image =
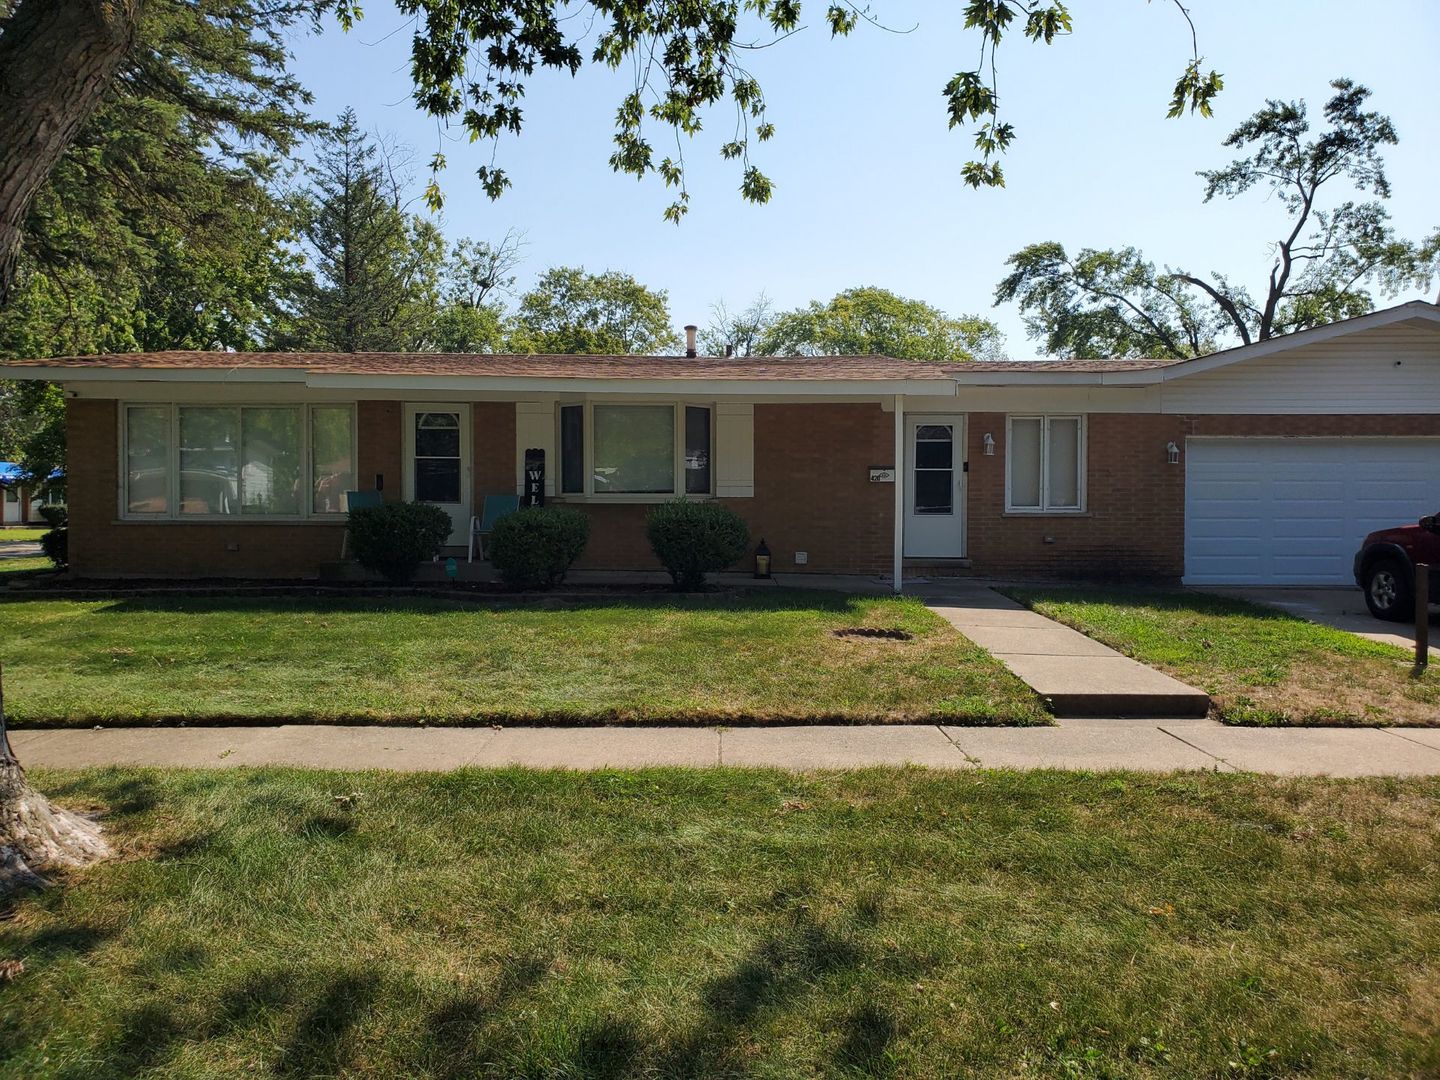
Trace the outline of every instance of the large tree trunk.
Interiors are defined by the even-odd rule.
[[[0,897],[15,889],[38,887],[48,884],[40,872],[54,868],[78,867],[107,857],[112,853],[95,822],[71,812],[51,806],[46,798],[31,787],[18,761],[0,749]]]
[[[26,217],[34,200],[61,157],[100,102],[134,42],[138,17],[145,0],[19,0],[8,20],[0,23],[0,308],[5,304],[14,281]]]
[[[13,890],[48,885],[39,872],[51,868],[78,867],[107,857],[112,853],[96,822],[53,806],[32,788],[9,744],[4,705],[3,674],[0,670],[0,897]]]

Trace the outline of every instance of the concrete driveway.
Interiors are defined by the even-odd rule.
[[[1362,591],[1357,587],[1253,587],[1204,589],[1274,607],[1301,618],[1351,632],[1363,637],[1409,649],[1414,647],[1413,627],[1406,623],[1391,623],[1374,618],[1367,609]],[[1430,611],[1432,651],[1440,645],[1440,608],[1432,604]]]

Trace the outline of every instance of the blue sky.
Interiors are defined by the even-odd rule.
[[[1164,119],[1170,88],[1189,55],[1188,29],[1170,4],[1140,0],[1075,0],[1075,34],[1047,48],[1014,37],[1001,46],[1001,108],[1019,137],[1004,161],[1006,188],[976,192],[961,184],[958,171],[970,154],[970,134],[947,129],[941,89],[955,71],[971,66],[978,41],[962,28],[959,2],[874,0],[871,10],[901,34],[864,27],[835,42],[823,27],[823,2],[807,0],[808,30],[752,57],[778,133],[754,158],[777,186],[765,207],[741,201],[738,168],[717,156],[734,114],[721,108],[708,117],[707,130],[685,146],[692,210],[679,228],[660,219],[671,196],[659,181],[617,176],[608,167],[615,107],[628,88],[627,73],[585,70],[576,78],[544,72],[530,82],[524,134],[502,141],[498,156],[515,186],[496,203],[486,198],[472,172],[492,151],[439,128],[409,101],[409,25],[385,0],[366,0],[366,19],[348,36],[334,28],[295,40],[296,72],[315,95],[314,112],[327,118],[352,105],[366,128],[393,135],[416,151],[417,173],[437,147],[449,157],[443,227],[451,237],[499,238],[510,227],[526,234],[520,287],[552,264],[626,270],[651,287],[667,289],[675,323],[706,323],[715,300],[741,307],[763,289],[782,310],[861,284],[879,285],[958,313],[984,313],[1004,328],[1012,357],[1036,354],[1013,305],[990,306],[1008,255],[1031,242],[1056,239],[1070,248],[1134,244],[1156,261],[1224,272],[1259,287],[1268,269],[1267,243],[1280,232],[1284,214],[1260,193],[1204,205],[1197,171],[1229,160],[1220,140],[1268,97],[1305,98],[1316,116],[1333,77],[1350,76],[1376,91],[1371,105],[1394,119],[1402,142],[1388,154],[1393,218],[1402,235],[1418,237],[1440,224],[1434,198],[1440,167],[1440,123],[1435,116],[1434,58],[1440,54],[1440,4],[1430,0],[1197,0],[1191,5],[1206,63],[1223,72],[1226,86],[1213,118]]]

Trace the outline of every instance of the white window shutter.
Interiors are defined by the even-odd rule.
[[[716,437],[716,495],[722,498],[749,498],[754,496],[754,426],[753,405],[722,403],[715,406]]]
[[[555,407],[552,402],[517,402],[516,407],[515,425],[516,433],[516,493],[523,495],[525,489],[524,466],[524,456],[527,449],[539,448],[545,450],[545,493],[548,498],[555,495],[560,464],[556,441],[556,428]]]

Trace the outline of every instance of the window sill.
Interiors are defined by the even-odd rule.
[[[689,494],[678,496],[672,494],[594,495],[565,494],[546,497],[547,503],[583,505],[628,505],[633,504],[650,505],[673,501],[678,497],[688,501],[702,502],[715,500],[716,496],[712,494]]]
[[[1094,516],[1086,510],[1018,510],[1010,509],[1001,514],[1002,518],[1089,518]]]
[[[243,517],[235,516],[194,516],[182,518],[133,516],[113,519],[110,524],[122,526],[131,525],[174,526],[207,525],[278,526],[344,526],[348,524],[347,514],[328,517],[292,518]]]

